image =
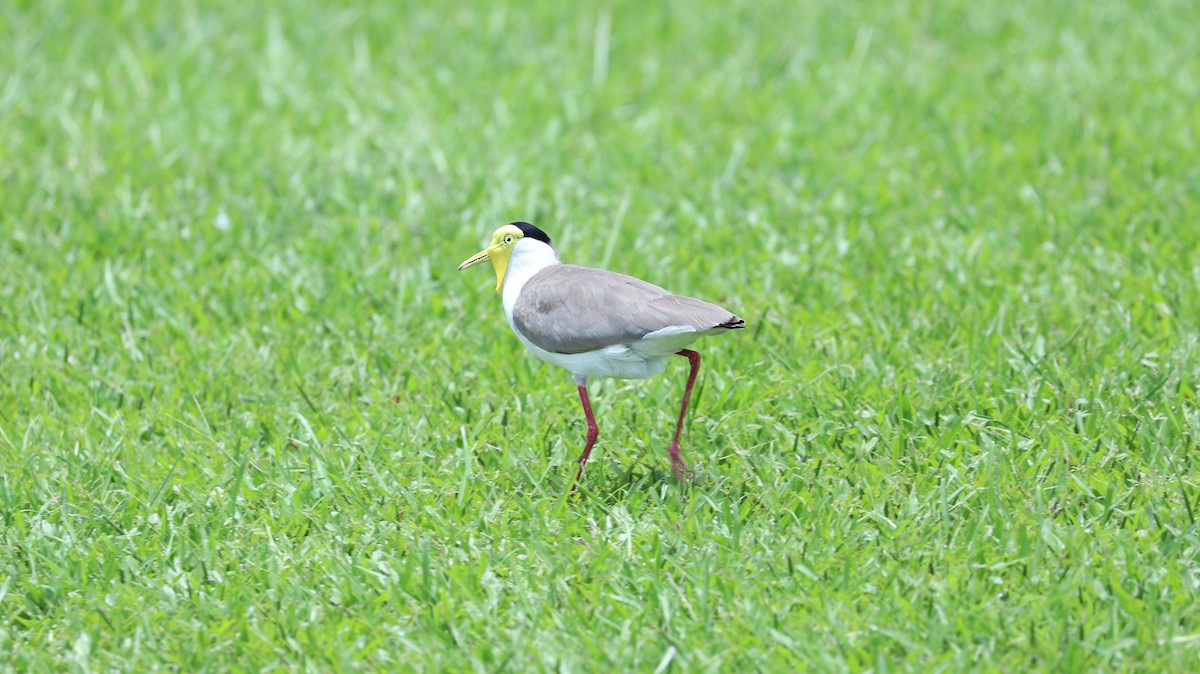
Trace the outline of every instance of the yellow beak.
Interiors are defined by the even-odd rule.
[[[503,282],[507,267],[509,256],[502,246],[496,245],[491,245],[463,262],[459,265],[458,270],[461,271],[490,259],[493,265],[497,278],[496,292],[500,292],[503,286]]]

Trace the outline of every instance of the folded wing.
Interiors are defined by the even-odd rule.
[[[675,295],[659,287],[633,277],[602,270],[565,264],[550,266],[538,272],[523,287],[513,309],[513,325],[531,342],[548,352],[564,354],[582,353],[620,344],[630,344],[660,330],[704,332],[745,327],[744,321],[718,305],[685,296]]]

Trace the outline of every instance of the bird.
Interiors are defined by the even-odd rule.
[[[680,452],[679,440],[701,361],[699,352],[685,348],[701,337],[746,328],[745,320],[716,304],[672,293],[640,279],[611,271],[562,263],[547,233],[527,222],[513,222],[495,229],[488,247],[459,264],[459,272],[490,260],[496,275],[496,292],[501,294],[504,313],[518,340],[537,358],[572,372],[586,419],[587,431],[585,448],[580,456],[572,494],[577,487],[599,433],[586,387],[590,377],[641,379],[663,372],[671,355],[685,356],[690,366],[673,439],[668,449],[673,475],[683,484],[691,474]]]

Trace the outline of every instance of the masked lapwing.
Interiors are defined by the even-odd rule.
[[[489,260],[493,264],[506,318],[519,341],[538,358],[573,372],[587,424],[586,446],[579,459],[578,482],[599,433],[586,388],[588,377],[645,378],[663,372],[670,355],[686,357],[691,365],[669,453],[675,478],[685,481],[689,471],[680,454],[679,439],[701,361],[700,354],[685,347],[701,337],[744,328],[744,320],[715,304],[672,293],[634,277],[603,270],[562,263],[547,234],[527,222],[515,222],[495,230],[490,245],[458,266],[459,271]]]

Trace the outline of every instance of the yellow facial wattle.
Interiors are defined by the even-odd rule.
[[[491,260],[497,278],[496,293],[501,291],[513,246],[522,238],[523,234],[519,228],[512,225],[505,225],[494,232],[490,245],[459,265],[459,271],[476,265],[486,260]]]

